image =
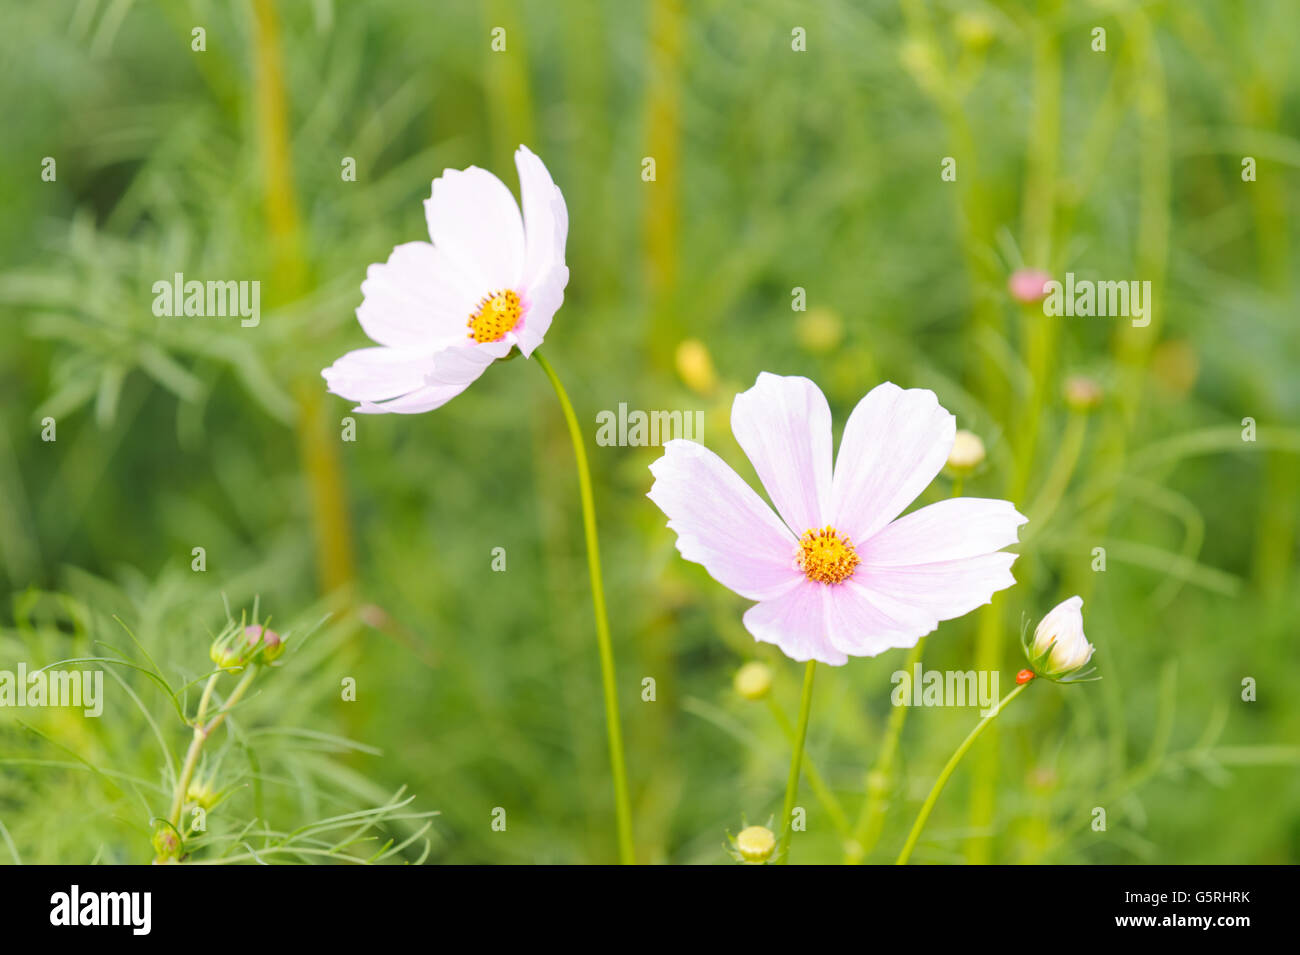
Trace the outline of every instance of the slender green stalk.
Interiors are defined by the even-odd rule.
[[[174,828],[178,828],[185,796],[195,768],[204,737],[202,730],[202,723],[216,683],[220,675],[219,671],[211,675],[204,689],[193,724],[193,735],[180,773],[178,777],[168,818]]]
[[[1054,263],[1053,246],[1060,190],[1061,119],[1063,68],[1057,24],[1059,3],[1053,0],[1029,24],[1033,53],[1032,108],[1027,139],[1026,180],[1023,204],[1023,240],[1030,265],[1051,269]],[[1057,385],[1057,353],[1059,349],[1060,322],[1044,321],[1041,305],[1024,305],[1020,309],[1022,359],[1028,372],[1029,391],[1005,419],[1017,436],[1006,496],[1011,502],[1021,503],[1034,470],[1046,408]],[[966,844],[966,857],[971,865],[991,862],[992,843],[983,836],[996,812],[998,773],[998,748],[989,746],[976,760],[970,805],[972,830],[976,833]],[[1004,600],[1000,598],[983,610],[976,636],[976,668],[995,671],[1003,666]],[[1022,566],[1021,584],[1029,570]]]
[[[250,664],[229,698],[222,705],[210,723],[205,724],[204,719],[220,672],[212,674],[206,685],[193,724],[193,735],[175,789],[168,819],[173,829],[179,832],[180,822],[185,800],[203,745],[212,733],[222,722],[246,692],[256,672],[256,667]]]
[[[1028,537],[1036,537],[1056,510],[1076,469],[1086,433],[1087,417],[1086,412],[1070,411],[1065,431],[1052,465],[1033,503],[1028,509],[1029,525]]]
[[[253,116],[259,149],[259,163],[264,201],[265,236],[270,272],[264,307],[276,308],[305,297],[313,286],[293,172],[290,123],[291,109],[285,78],[280,21],[275,0],[253,0],[252,9]],[[355,575],[351,529],[338,443],[325,410],[325,393],[314,365],[309,372],[299,366],[291,371],[292,387],[297,403],[296,430],[316,548],[315,554],[321,586],[325,592],[350,594]],[[298,347],[313,333],[304,326],[298,330]]]
[[[683,80],[683,57],[690,24],[684,0],[660,0],[650,5],[647,53],[649,74],[656,80],[646,85],[645,155],[656,157],[655,200],[644,204],[643,239],[646,294],[650,305],[650,321],[647,325],[647,354],[659,369],[672,368],[673,348],[688,332],[675,300],[680,273],[682,176]]]
[[[777,855],[776,864],[787,865],[790,842],[792,835],[792,818],[801,770],[802,758],[810,712],[816,660],[809,660],[806,665],[798,719],[792,746],[792,757],[783,806],[782,836]]]
[[[875,764],[866,776],[866,794],[861,812],[851,837],[845,847],[844,864],[859,865],[874,848],[882,832],[888,807],[888,796],[893,784],[893,773],[903,727],[910,707],[896,705],[891,713],[886,730],[886,735]],[[911,674],[924,653],[925,637],[921,637],[910,651],[904,663],[905,672]],[[965,473],[960,471],[955,474],[951,491],[951,498],[961,497],[964,487]]]
[[[894,706],[887,725],[885,738],[876,762],[867,776],[866,785],[867,794],[851,839],[845,850],[844,864],[859,864],[872,851],[882,831],[887,808],[887,796],[892,784],[893,770],[903,727],[910,706]],[[910,674],[922,657],[925,640],[923,636],[909,653],[903,668]]]
[[[614,789],[619,855],[621,864],[635,864],[635,856],[630,804],[618,703],[615,669],[600,563],[593,492],[583,437],[571,402],[552,365],[536,350],[533,355],[550,381],[555,391],[568,427],[573,447],[578,477],[604,695],[607,734]]]
[[[940,773],[932,787],[913,825],[906,842],[895,864],[900,865],[906,864],[937,800],[948,780],[965,754],[984,730],[997,717],[1004,707],[1030,684],[1028,682],[1018,685],[1004,697],[990,713],[984,716],[958,747]]]
[[[815,794],[841,836],[848,839],[850,833],[849,821],[842,806],[817,769],[811,758],[805,758],[802,770]],[[770,709],[788,742],[793,746],[795,739],[795,729],[782,709],[775,699],[769,696],[768,700]]]

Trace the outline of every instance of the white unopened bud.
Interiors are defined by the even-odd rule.
[[[953,472],[968,473],[978,467],[985,460],[985,449],[982,441],[975,433],[965,430],[958,430],[955,435],[954,442],[947,461],[947,468]]]
[[[1095,649],[1088,641],[1084,633],[1081,609],[1083,601],[1080,596],[1073,596],[1056,606],[1043,617],[1035,630],[1032,643],[1029,648],[1030,663],[1040,675],[1054,680],[1071,675],[1082,669],[1090,660]]]

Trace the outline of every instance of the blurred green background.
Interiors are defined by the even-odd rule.
[[[965,759],[914,854],[914,862],[1300,862],[1300,574],[1296,567],[1300,398],[1295,209],[1300,152],[1300,85],[1292,49],[1300,12],[1290,0],[1145,2],[515,2],[3,0],[0,269],[0,589],[0,670],[95,655],[130,660],[179,686],[207,674],[210,637],[254,602],[294,636],[282,666],[261,681],[212,767],[233,790],[210,824],[229,836],[257,817],[278,831],[381,804],[402,787],[434,825],[391,859],[500,863],[612,861],[615,847],[596,654],[571,450],[553,394],[535,362],[503,362],[443,409],[421,416],[358,416],[354,443],[340,437],[352,404],[325,393],[319,370],[366,340],[353,316],[366,266],[426,232],[422,202],[443,167],[484,166],[518,190],[511,154],[521,141],[541,155],[568,199],[570,285],[545,345],[589,432],[641,862],[727,863],[726,833],[779,812],[801,669],[742,630],[743,602],[677,556],[662,515],[645,497],[657,448],[595,447],[596,412],[619,407],[705,411],[705,442],[754,480],[727,427],[730,399],[762,370],[813,377],[830,397],[838,432],[855,402],[882,379],[931,390],[989,449],[966,494],[1011,498],[1026,515],[1015,589],[927,639],[927,668],[998,668],[1010,688],[1021,626],[1078,592],[1104,680],[1077,687],[1033,686]],[[0,860],[148,862],[150,818],[161,813],[188,733],[160,685],[141,670],[107,663],[105,715],[0,708]],[[897,760],[881,771],[897,652],[820,671],[807,752],[823,790],[801,789],[809,830],[796,836],[791,861],[892,860],[937,770],[978,718],[973,708],[918,708],[906,714]],[[1049,317],[1009,298],[1006,279],[1019,266],[1154,283],[1154,321]],[[180,271],[189,278],[261,281],[262,322],[153,316],[151,284]],[[773,706],[740,699],[731,676],[752,658],[774,668]],[[1081,373],[1103,388],[1098,409],[1071,413],[1062,386]],[[414,821],[382,818],[372,847],[416,833]],[[853,829],[869,788],[876,795],[869,835]],[[943,157],[957,159],[956,182],[940,179]],[[921,502],[952,493],[942,476]]]

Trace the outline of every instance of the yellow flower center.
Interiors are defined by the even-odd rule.
[[[469,337],[478,343],[496,342],[516,326],[521,316],[521,304],[518,294],[512,290],[503,290],[484,297],[478,304],[477,309],[470,317],[467,325],[470,330]]]
[[[809,580],[826,584],[838,584],[851,577],[860,561],[851,539],[838,533],[833,527],[828,526],[823,529],[806,531],[800,539],[796,562]]]

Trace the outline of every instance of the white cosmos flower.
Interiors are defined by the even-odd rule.
[[[1082,598],[1076,595],[1060,603],[1045,615],[1036,628],[1029,653],[1035,669],[1048,678],[1056,679],[1079,671],[1089,662],[1095,649],[1088,641],[1084,633],[1081,609],[1083,603]]]
[[[665,514],[683,558],[703,565],[714,579],[755,604],[743,615],[743,624],[757,640],[776,644],[790,659],[841,665],[851,656],[874,656],[893,648],[910,648],[944,621],[964,616],[1016,582],[1010,569],[1017,556],[1001,549],[1017,542],[1018,528],[1027,521],[1009,501],[962,497],[946,499],[899,516],[928,487],[942,467],[954,443],[955,420],[931,391],[881,383],[858,402],[845,425],[837,454],[833,454],[831,410],[823,392],[808,378],[761,373],[752,387],[734,398],[731,420],[733,433],[774,505],[770,506],[717,454],[694,441],[667,441],[662,458],[650,465],[655,481],[648,496]]]
[[[502,181],[482,168],[448,169],[435,181],[425,207],[431,242],[411,242],[395,246],[386,263],[371,265],[361,288],[364,299],[356,314],[363,330],[378,346],[348,352],[322,373],[331,392],[360,403],[356,411],[366,413],[420,413],[440,407],[470,385],[493,362],[517,347],[526,358],[539,346],[562,300],[569,274],[564,259],[569,219],[563,196],[540,159],[522,144],[515,154],[521,189],[522,209]]]

